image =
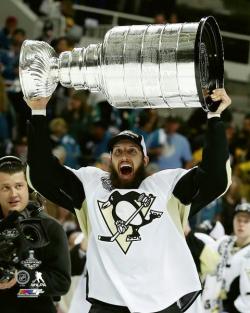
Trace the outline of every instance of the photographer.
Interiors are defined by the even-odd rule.
[[[21,160],[13,156],[8,156],[0,159],[0,296],[1,312],[8,313],[45,313],[53,313],[57,311],[54,302],[59,300],[61,295],[65,294],[68,290],[70,286],[70,261],[66,236],[62,227],[58,222],[43,212],[42,208],[29,202],[29,195],[27,182],[25,176],[25,165],[22,164]]]

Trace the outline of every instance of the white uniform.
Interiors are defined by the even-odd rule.
[[[187,294],[201,289],[200,283],[196,268],[190,252],[187,246],[182,228],[188,218],[189,206],[182,205],[179,200],[174,197],[172,193],[177,181],[188,171],[181,169],[167,170],[159,172],[143,180],[139,188],[135,190],[127,189],[111,190],[111,186],[108,173],[93,167],[86,167],[73,171],[83,184],[86,196],[86,204],[80,211],[76,210],[77,215],[82,227],[88,232],[87,266],[89,274],[89,290],[88,297],[116,305],[125,306],[132,312],[141,312],[145,313],[161,311],[174,303]]]
[[[199,296],[195,301],[185,312],[186,313],[204,313],[204,310],[201,298],[201,296]]]
[[[207,313],[222,312],[223,310],[221,297],[229,292],[233,288],[239,288],[239,294],[234,303],[235,306],[240,313],[250,313],[250,244],[240,249],[235,248],[235,242],[236,238],[232,236],[225,236],[220,242],[218,246],[218,251],[221,256],[221,260],[214,275],[208,275],[206,280],[202,297]],[[239,286],[232,285],[239,278]]]
[[[68,312],[69,313],[88,313],[90,309],[91,305],[86,299],[86,276],[84,272],[80,277],[74,291]]]

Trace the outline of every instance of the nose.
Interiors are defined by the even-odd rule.
[[[10,192],[12,197],[18,196],[17,195],[18,193],[16,188],[11,188]]]
[[[125,152],[124,150],[121,158],[124,162],[125,161],[128,159],[127,154],[126,150]]]
[[[239,225],[238,223],[240,229],[242,230],[243,229],[245,224],[244,221],[239,221]]]

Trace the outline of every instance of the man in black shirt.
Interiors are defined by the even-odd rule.
[[[29,201],[29,192],[25,174],[26,167],[19,158],[12,156],[7,156],[0,159],[0,222],[1,232],[0,236],[1,252],[0,265],[1,269],[0,274],[0,311],[6,313],[56,313],[56,308],[53,302],[59,300],[61,295],[65,294],[68,290],[70,286],[70,262],[67,239],[63,229],[59,223],[44,212],[42,208]],[[20,241],[15,241],[16,248],[12,256],[11,243],[7,248],[6,243],[6,236],[14,232],[20,235]],[[34,231],[42,236],[39,244],[35,247],[36,237],[30,238],[31,233],[26,233],[29,226]],[[30,221],[35,219],[35,223],[30,226],[21,223]],[[3,251],[4,247],[9,249],[4,260]],[[15,252],[20,261],[15,262]],[[10,257],[9,264],[5,261],[8,256]],[[19,228],[19,225],[26,225],[25,228]],[[5,267],[11,271],[6,274]],[[13,218],[16,213],[17,219]],[[21,237],[25,233],[25,238]],[[3,267],[1,261],[5,263]],[[7,225],[7,221],[11,221]]]

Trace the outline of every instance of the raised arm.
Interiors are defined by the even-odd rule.
[[[82,184],[75,174],[71,171],[59,163],[59,162],[52,154],[51,144],[50,143],[46,117],[46,107],[48,100],[43,98],[39,100],[27,101],[27,103],[32,110],[32,117],[28,124],[28,162],[27,177],[31,186],[46,198],[55,203],[73,212],[74,214],[74,208],[80,209],[85,198],[84,190]]]
[[[174,189],[174,195],[184,204],[191,204],[191,208],[190,215],[193,215],[208,204],[223,194],[229,186],[231,182],[231,170],[230,166],[228,146],[223,122],[220,118],[220,114],[231,104],[231,101],[224,89],[216,89],[213,94],[213,99],[217,101],[220,100],[222,101],[216,112],[212,113],[208,112],[207,132],[206,130],[205,142],[203,152],[202,160],[199,166],[192,169],[179,180]]]

